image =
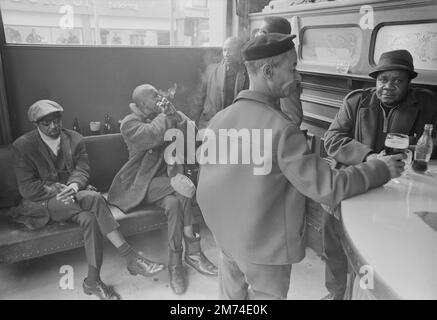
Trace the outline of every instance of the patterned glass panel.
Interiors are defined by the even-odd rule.
[[[375,45],[374,57],[374,61],[377,62],[383,52],[399,49],[408,49],[413,56],[415,68],[427,70],[437,70],[437,23],[425,23],[421,24],[395,25],[382,27],[378,32]]]
[[[362,35],[360,27],[329,27],[309,28],[304,31],[302,45],[302,59],[307,63],[330,65],[336,66],[341,65],[347,65],[354,66],[359,60],[362,47]]]

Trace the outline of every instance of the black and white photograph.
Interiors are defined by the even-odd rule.
[[[273,300],[301,301],[358,300],[437,300],[437,0],[0,0],[0,300],[146,300],[146,307],[169,319],[282,319],[278,312],[288,304],[273,304]]]

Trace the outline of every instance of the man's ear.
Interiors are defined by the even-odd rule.
[[[263,76],[267,79],[271,79],[273,75],[273,68],[271,64],[265,64],[262,66],[262,70]]]

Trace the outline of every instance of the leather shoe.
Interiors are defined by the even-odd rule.
[[[99,299],[104,300],[120,300],[121,298],[119,294],[112,288],[105,285],[102,281],[98,281],[95,286],[89,286],[84,279],[83,284],[83,290],[85,294],[90,295],[94,295],[98,297]]]
[[[188,281],[185,269],[182,265],[172,265],[174,266],[169,265],[169,276],[170,286],[174,293],[178,295],[185,293],[186,289],[187,289],[187,283]]]
[[[165,265],[164,264],[152,261],[144,257],[140,252],[135,260],[134,260],[128,264],[127,268],[130,274],[132,275],[136,275],[140,274],[144,276],[149,277],[154,275],[160,272],[165,269]]]
[[[205,275],[216,276],[218,275],[218,268],[211,262],[208,259],[204,254],[201,249],[200,241],[200,237],[197,233],[193,238],[184,236],[185,244],[185,262],[196,270],[200,273]]]
[[[206,275],[213,276],[217,276],[218,274],[218,268],[210,261],[208,259],[204,254],[202,251],[192,254],[185,254],[185,262],[196,270],[200,273]]]

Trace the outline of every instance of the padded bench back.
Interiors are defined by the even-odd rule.
[[[84,140],[89,159],[91,170],[90,184],[94,186],[101,192],[107,192],[115,175],[128,160],[128,151],[121,134],[106,134],[108,135],[89,136],[85,137]]]
[[[15,175],[13,167],[13,154],[11,146],[0,146],[0,209],[9,207],[17,205],[20,199]]]

